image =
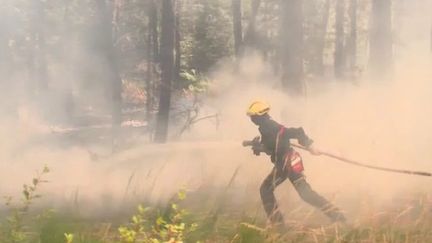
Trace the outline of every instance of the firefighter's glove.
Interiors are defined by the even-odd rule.
[[[259,156],[262,151],[262,144],[260,142],[260,137],[258,136],[256,137],[252,140],[253,145],[252,148],[252,150],[254,155]]]
[[[259,148],[253,147],[252,148],[253,154],[257,156],[259,156],[261,151]]]

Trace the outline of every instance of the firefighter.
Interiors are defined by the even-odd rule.
[[[260,193],[263,205],[269,220],[273,224],[283,224],[283,217],[278,207],[274,194],[274,189],[288,178],[302,199],[311,205],[319,209],[334,222],[345,222],[345,218],[342,212],[323,197],[313,190],[306,180],[303,171],[303,163],[299,153],[290,146],[290,139],[296,139],[300,145],[305,147],[314,155],[320,155],[320,151],[313,146],[313,140],[308,137],[302,128],[288,128],[274,121],[269,115],[270,107],[267,103],[261,101],[257,101],[250,104],[247,114],[255,125],[257,125],[261,136],[254,139],[255,145],[252,146],[253,154],[258,155],[263,152],[270,156],[274,167],[270,173],[263,182],[260,188]]]

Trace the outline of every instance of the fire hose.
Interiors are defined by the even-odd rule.
[[[409,174],[412,175],[427,176],[431,177],[432,173],[419,171],[414,171],[398,169],[389,168],[371,165],[365,163],[350,159],[324,151],[320,151],[320,154],[340,161],[343,162],[354,165],[367,168],[372,169],[390,172],[397,173]],[[257,146],[257,140],[247,140],[243,142],[243,146]],[[309,150],[305,147],[295,144],[291,144],[291,146],[297,148],[308,151]]]

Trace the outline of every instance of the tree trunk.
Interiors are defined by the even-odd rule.
[[[147,48],[147,55],[146,53],[147,58],[146,83],[146,119],[149,124],[152,120],[152,113],[153,101],[152,103],[153,97],[152,99],[153,93],[153,84],[152,86],[153,80],[153,73],[152,52],[152,35],[150,30],[148,31]]]
[[[158,3],[157,5],[158,0],[151,0],[150,4],[150,8],[151,14],[149,25],[152,32],[153,51],[152,64],[152,68],[153,80],[157,80],[160,78],[158,66],[160,63],[160,57],[159,50],[160,46],[159,39],[159,27],[158,29],[159,23],[159,10]],[[157,102],[156,98],[157,100],[156,92],[158,84],[158,82],[153,82],[151,89],[152,95],[151,97],[152,99],[151,103],[156,104]]]
[[[117,55],[116,50],[113,43],[114,43],[116,33],[116,29],[117,20],[120,9],[120,3],[116,0],[113,12],[113,19],[108,11],[105,0],[98,0],[97,2],[100,13],[100,24],[102,32],[101,38],[101,43],[102,49],[104,53],[102,53],[104,60],[106,64],[107,78],[108,78],[111,95],[111,106],[113,137],[113,146],[114,144],[119,130],[121,125],[122,119],[121,106],[122,108],[122,99],[121,95],[122,91],[122,81],[119,73],[118,66]]]
[[[241,48],[243,40],[242,27],[242,19],[241,4],[241,0],[232,0],[232,5],[233,23],[233,27],[234,43],[235,53],[238,59],[241,54]]]
[[[351,26],[350,31],[350,35],[347,46],[348,54],[348,66],[350,70],[350,71],[353,75],[356,69],[357,43],[357,0],[351,0],[350,7],[350,24]]]
[[[304,80],[303,55],[303,15],[302,0],[290,0],[292,1],[280,0],[280,58],[282,74],[282,86],[288,93],[295,94],[304,94],[305,90]]]
[[[158,71],[156,66],[159,61],[159,41],[158,34],[159,36],[158,27],[158,8],[154,0],[148,0],[149,5],[148,10],[148,29],[147,52],[147,70],[146,93],[146,110],[147,108],[146,117],[147,121],[152,125],[153,117],[152,111],[155,103],[156,103],[155,98],[156,83],[155,81],[158,76]],[[150,132],[150,140],[152,140],[152,132]],[[149,127],[152,129],[154,127]]]
[[[113,126],[118,128],[121,126],[122,118],[121,112],[122,102],[122,96],[121,98],[122,90],[122,80],[119,73],[118,63],[118,59],[114,43],[118,36],[117,32],[118,28],[118,22],[121,6],[121,0],[115,0],[114,12],[113,17],[113,27],[109,28],[112,32],[111,33],[110,45],[108,51],[108,61],[111,68],[111,79],[113,104],[112,108]]]
[[[374,76],[380,78],[384,78],[391,73],[393,66],[393,45],[391,27],[392,29],[391,14],[391,0],[372,0],[372,6],[371,27],[370,34],[369,65],[370,73]]]
[[[66,0],[63,0],[64,7],[63,18],[63,25],[61,37],[62,41],[62,47],[61,51],[64,53],[69,53],[68,51],[70,47],[67,40],[69,40],[69,33],[72,26],[71,21],[70,11],[69,9],[70,5],[70,1]],[[69,78],[65,84],[64,97],[64,111],[68,120],[68,122],[72,122],[75,114],[75,102],[73,94],[73,79]],[[72,77],[74,73],[73,68],[74,65],[71,62],[69,56],[66,56],[66,66],[65,73],[68,77]],[[65,54],[68,55],[70,54]]]
[[[244,37],[244,43],[246,46],[255,47],[256,47],[256,38],[257,40],[256,31],[256,20],[258,13],[259,8],[261,1],[262,0],[252,0],[251,5],[252,3],[251,10],[251,17],[250,15],[248,27],[246,33]]]
[[[176,0],[175,26],[175,63],[174,76],[174,80],[176,81],[180,80],[181,64],[181,13],[181,0]]]
[[[321,25],[319,29],[319,34],[318,47],[317,54],[318,56],[316,65],[316,69],[315,73],[318,75],[323,75],[324,73],[324,53],[326,41],[327,31],[329,19],[330,5],[330,0],[326,0],[323,7],[322,19],[321,20]]]
[[[152,21],[155,21],[152,19],[154,16],[152,7],[149,7],[147,13],[148,17],[147,40],[146,61],[147,65],[146,76],[146,119],[148,123],[150,123],[152,119],[153,95],[153,84],[152,86],[153,80],[153,68],[154,54],[153,41],[154,37],[153,36]],[[149,0],[149,6],[150,6],[154,4],[153,0]]]
[[[162,0],[162,8],[161,31],[161,46],[160,50],[161,66],[161,83],[160,90],[159,109],[157,117],[157,121],[155,135],[155,142],[161,143],[165,143],[167,140],[169,119],[169,115],[173,75],[174,63],[174,48],[175,26],[175,19],[173,5],[173,0]]]
[[[339,79],[344,77],[343,76],[345,71],[345,56],[344,51],[345,47],[344,40],[345,35],[344,30],[344,15],[345,5],[344,0],[337,0],[336,5],[336,36],[335,41],[334,64],[334,72],[335,78]]]
[[[159,63],[160,59],[159,54],[159,44],[158,17],[158,8],[156,3],[155,0],[150,0],[150,23],[149,21],[150,28],[152,32],[153,50],[153,58],[154,64]]]

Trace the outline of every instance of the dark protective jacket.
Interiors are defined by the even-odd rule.
[[[308,147],[313,143],[313,140],[308,137],[304,132],[303,128],[287,128],[271,119],[267,119],[259,127],[259,131],[261,135],[261,142],[269,155],[271,156],[271,160],[278,168],[282,168],[284,164],[284,159],[287,154],[292,151],[290,144],[290,139],[297,139],[298,143],[303,146]]]

